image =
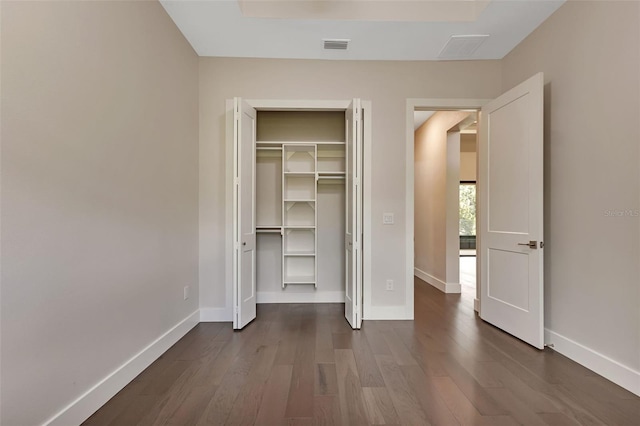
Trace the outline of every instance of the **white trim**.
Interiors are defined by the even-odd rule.
[[[297,293],[284,291],[257,292],[257,304],[268,303],[345,303],[345,291],[320,292],[316,291],[312,293]]]
[[[447,283],[417,268],[414,268],[414,275],[432,286],[445,293],[461,293],[461,285],[458,283]]]
[[[545,345],[553,345],[554,350],[591,370],[633,393],[640,396],[640,372],[632,369],[600,353],[551,330],[545,328]]]
[[[406,103],[406,134],[405,157],[405,236],[406,240],[405,251],[405,280],[407,292],[407,302],[410,302],[410,309],[413,310],[414,298],[413,290],[414,280],[414,166],[414,132],[414,109],[448,110],[469,109],[479,109],[491,99],[449,98],[407,98]],[[477,288],[481,286],[481,281],[478,275],[477,282]],[[479,262],[481,254],[477,253],[477,261]]]
[[[371,101],[361,101],[361,107],[364,114],[363,118],[364,124],[363,153],[363,261],[363,302],[362,316],[364,320],[371,319],[369,314],[372,308],[372,278],[371,273],[372,245],[371,241],[372,229],[372,164],[372,143],[373,139],[372,128],[372,105]],[[412,292],[411,296],[410,313],[411,318],[413,318],[413,287],[411,287]]]
[[[413,316],[407,315],[407,308],[403,305],[399,305],[397,306],[373,306],[369,307],[368,317],[367,315],[366,320],[414,320]]]
[[[480,300],[478,298],[474,298],[474,311],[479,313],[480,311]]]
[[[199,323],[199,309],[191,314],[167,331],[146,347],[96,384],[70,404],[44,423],[48,426],[80,424],[84,421],[103,405],[186,334]]]
[[[302,111],[306,110],[313,111],[343,111],[348,108],[352,100],[276,100],[254,99],[244,99],[247,103],[257,110],[288,111]]]
[[[232,309],[231,307],[221,307],[217,308],[200,308],[200,322],[229,322],[233,320]]]
[[[234,227],[233,201],[234,195],[234,179],[233,175],[234,171],[234,100],[229,98],[226,102],[226,145],[225,149],[226,157],[226,180],[225,185],[226,195],[225,199],[226,205],[226,224],[225,228],[226,232],[225,269],[225,278],[226,282],[225,291],[225,308],[230,312],[227,321],[232,321],[233,295],[234,291],[233,287],[234,251],[234,237],[233,233]],[[205,293],[201,288],[200,295]],[[209,320],[213,322],[219,320]]]

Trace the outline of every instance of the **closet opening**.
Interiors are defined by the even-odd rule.
[[[233,147],[232,172],[232,234],[229,239],[232,262],[231,285],[234,329],[241,329],[256,317],[256,305],[262,303],[344,303],[345,317],[354,330],[360,328],[364,311],[363,285],[368,267],[366,243],[369,233],[364,213],[364,141],[369,139],[369,103],[354,99],[350,101],[281,101],[245,101],[235,97],[232,106],[233,120],[228,116],[228,135]]]

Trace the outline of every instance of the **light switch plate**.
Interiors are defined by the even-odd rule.
[[[394,224],[394,213],[383,213],[383,224],[388,225]]]

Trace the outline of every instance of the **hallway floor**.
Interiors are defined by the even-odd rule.
[[[476,256],[469,256],[467,257],[460,257],[460,265],[459,280],[461,285],[474,289],[476,288]]]
[[[414,425],[603,425],[640,425],[640,398],[628,392],[551,350],[539,351],[479,320],[472,310],[473,291],[448,296],[416,278],[415,285],[416,321],[364,321],[362,331],[352,331],[343,317],[343,304],[296,304],[258,305],[258,318],[241,332],[233,332],[230,323],[201,323],[86,421],[84,425],[220,425],[224,424],[297,425],[356,425],[379,424]]]

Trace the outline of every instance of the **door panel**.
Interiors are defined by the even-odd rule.
[[[241,329],[256,317],[256,266],[255,201],[255,152],[256,130],[256,110],[237,97],[234,101],[234,116],[235,120],[234,131],[234,176],[236,180],[234,187],[234,199],[235,237],[236,247],[234,251],[234,310],[233,323],[234,329]]]
[[[346,216],[345,237],[346,272],[345,283],[345,317],[353,329],[360,329],[362,320],[362,203],[362,140],[363,142],[360,100],[355,99],[345,113],[346,125],[346,145],[345,150],[346,172],[346,194],[345,199],[346,203],[345,212]]]
[[[478,199],[480,236],[479,240],[481,281],[481,318],[502,329],[539,349],[543,349],[543,249],[541,244],[543,236],[543,75],[540,73],[494,100],[482,109],[480,126]],[[530,241],[536,242],[530,247]]]

